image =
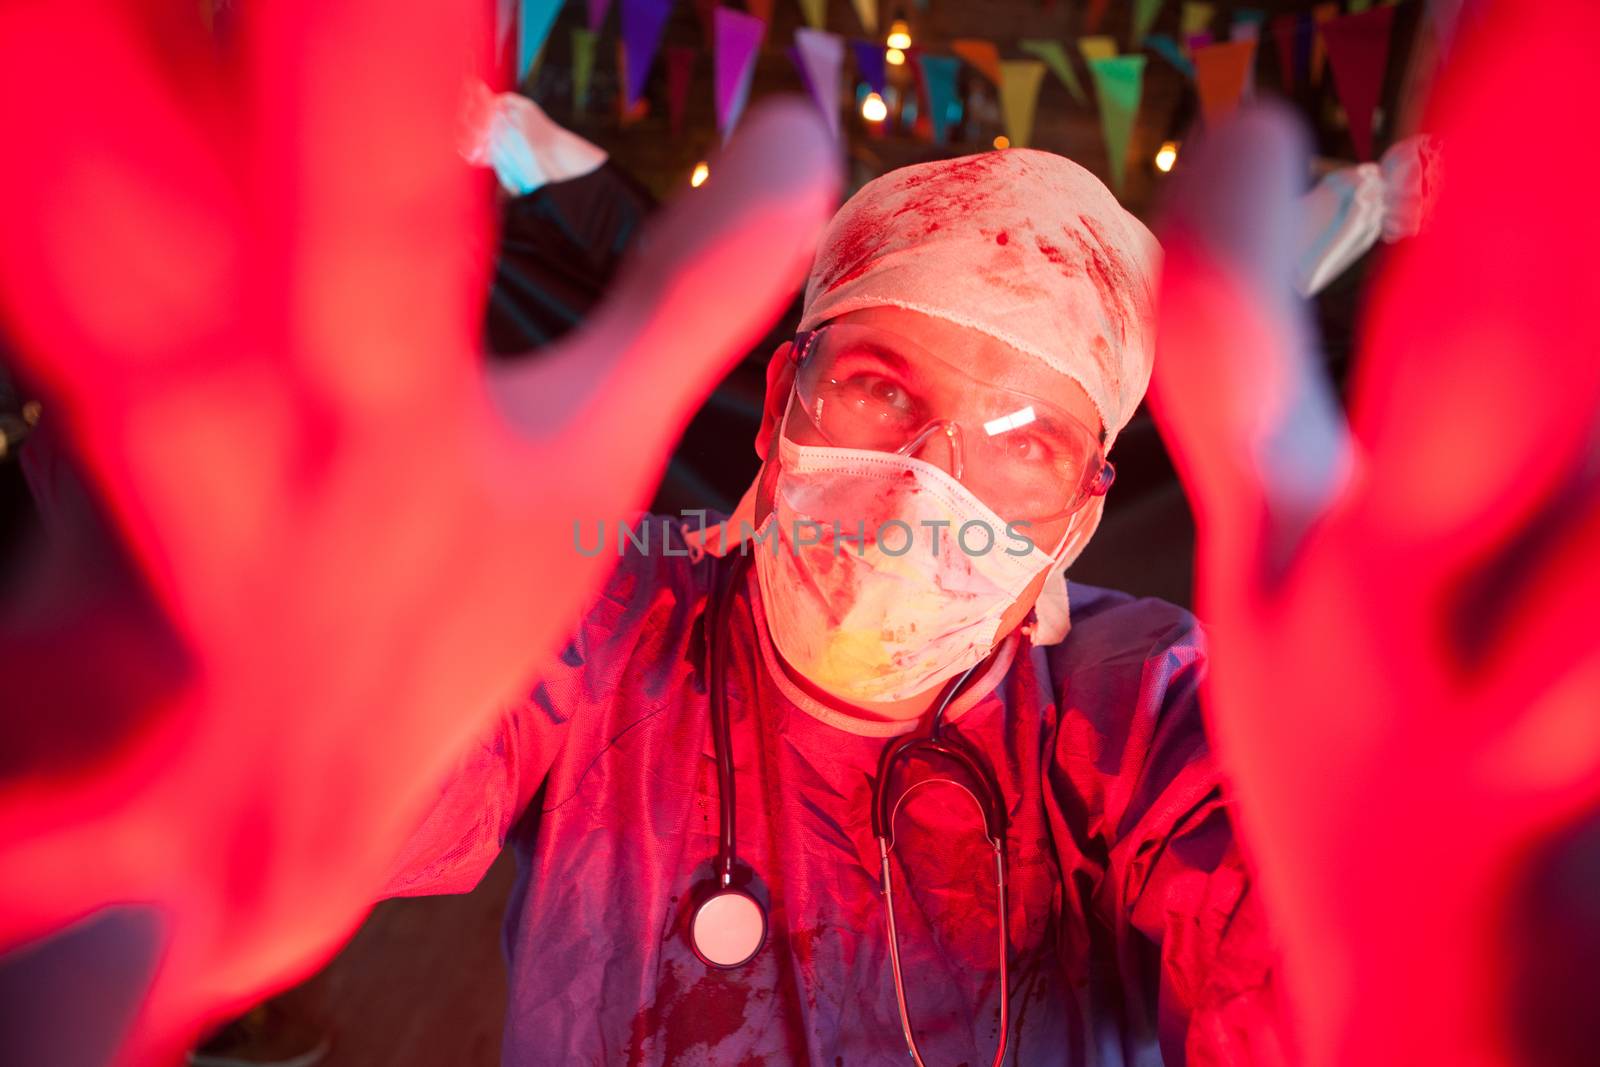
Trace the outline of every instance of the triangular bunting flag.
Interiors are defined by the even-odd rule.
[[[1196,0],[1186,0],[1181,9],[1181,15],[1179,41],[1185,41],[1191,36],[1208,31],[1215,15],[1215,4],[1207,2],[1196,2]]]
[[[574,109],[582,112],[587,109],[595,49],[598,38],[598,32],[582,27],[574,27],[571,34],[573,57],[572,82]]]
[[[1087,63],[1095,60],[1111,58],[1117,55],[1117,46],[1114,38],[1107,36],[1100,35],[1080,37],[1077,42],[1081,54]]]
[[[1299,79],[1298,68],[1296,61],[1295,37],[1299,19],[1293,15],[1278,16],[1272,20],[1271,27],[1276,43],[1281,87],[1287,92],[1293,90]]]
[[[767,24],[755,16],[719,6],[714,15],[716,39],[714,58],[714,88],[718,127],[724,142],[731,136],[747,102],[756,60]]]
[[[1326,23],[1339,16],[1338,2],[1329,2],[1319,3],[1312,10],[1312,20],[1316,28],[1312,43],[1312,49],[1309,66],[1309,78],[1312,84],[1321,85],[1326,54],[1321,30]]]
[[[1132,44],[1136,47],[1140,45],[1148,34],[1165,0],[1136,0],[1134,8],[1132,28]]]
[[[745,0],[747,9],[750,14],[770,25],[772,16],[773,0]]]
[[[672,0],[622,0],[621,12],[622,28],[622,48],[626,57],[624,111],[632,109],[642,95],[655,56],[660,46],[662,34],[672,5]]]
[[[1386,5],[1327,22],[1321,29],[1336,90],[1344,109],[1358,160],[1367,161],[1373,159],[1373,123],[1382,90],[1387,64],[1394,9]]]
[[[826,22],[827,0],[798,0],[804,18],[808,26],[814,29],[823,29]]]
[[[843,39],[836,35],[808,28],[798,28],[795,33],[795,47],[797,63],[808,90],[822,112],[832,134],[838,138],[840,125],[839,82],[844,53]]]
[[[1038,60],[1007,60],[1000,62],[1000,100],[1008,139],[1012,147],[1026,147],[1030,144],[1034,123],[1038,96],[1046,68],[1044,63]]]
[[[629,104],[623,95],[618,97],[619,120],[621,126],[628,127],[647,116],[649,112],[649,100],[641,95],[638,99]],[[623,85],[629,84],[628,49],[623,41],[617,41],[617,65],[619,80]]]
[[[864,28],[869,35],[876,36],[878,25],[878,0],[853,0],[853,6]]]
[[[665,54],[669,127],[674,136],[682,135],[687,101],[698,51],[690,46],[675,45],[666,47]]]
[[[939,144],[945,144],[949,124],[960,121],[960,104],[956,88],[956,81],[961,61],[953,56],[932,55],[924,53],[918,56],[928,101],[929,116],[934,141]]]
[[[519,23],[518,54],[515,82],[520,85],[526,78],[543,48],[557,15],[563,4],[563,0],[521,0]]]
[[[1253,39],[1215,44],[1196,50],[1193,55],[1196,85],[1203,119],[1207,127],[1214,127],[1235,110],[1245,91],[1255,56],[1256,43]]]
[[[1214,41],[1214,35],[1208,31],[1189,35],[1184,42],[1185,50],[1191,54],[1196,50],[1211,45]]]
[[[603,26],[611,5],[611,0],[587,0],[587,25],[590,30],[598,33]]]
[[[1165,34],[1147,35],[1143,40],[1144,47],[1154,51],[1189,79],[1193,80],[1195,73],[1194,68],[1190,60],[1172,37]]]
[[[1123,186],[1127,150],[1139,107],[1146,58],[1142,55],[1125,55],[1091,61],[1089,67],[1095,84],[1103,133],[1107,147],[1113,189],[1120,192]]]
[[[1109,0],[1089,0],[1083,27],[1085,34],[1098,34],[1109,4]]]
[[[885,54],[883,46],[875,42],[856,39],[850,42],[859,77],[881,96],[885,93],[887,81],[886,77]]]
[[[1065,48],[1060,41],[1044,39],[1026,39],[1018,42],[1019,49],[1035,56],[1044,62],[1064,85],[1075,100],[1080,104],[1088,105],[1088,98],[1068,58]]]
[[[951,42],[950,47],[955,54],[969,63],[983,74],[995,85],[999,85],[1001,74],[998,48],[993,41],[978,39],[958,39]]]

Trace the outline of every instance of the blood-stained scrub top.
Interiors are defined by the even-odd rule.
[[[630,548],[546,678],[463,758],[403,854],[386,892],[401,895],[471,890],[508,840],[519,865],[506,923],[510,994],[502,1060],[511,1067],[551,1064],[901,1067],[909,1061],[896,1003],[870,803],[880,755],[889,738],[914,727],[849,718],[810,699],[779,668],[752,577],[737,588],[725,634],[708,635],[708,594],[732,560],[691,554],[673,523],[654,521],[652,552]],[[1040,648],[1014,633],[946,713],[950,727],[984,756],[1005,796],[1007,819],[1011,1064],[1277,1064],[1281,1058],[1270,949],[1234,838],[1196,700],[1206,652],[1194,618],[1170,604],[1074,585],[1071,632],[1060,644]],[[895,899],[910,1016],[929,1067],[991,1064],[1000,1029],[995,869],[975,804],[928,765],[907,772],[928,784],[911,792],[895,822]],[[751,964],[722,972],[699,961],[686,938],[688,910],[711,885],[720,828],[707,676],[706,640],[722,642],[734,757],[739,861],[769,915],[769,940]]]

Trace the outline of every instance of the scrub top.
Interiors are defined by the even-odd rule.
[[[895,1067],[910,1063],[897,1006],[869,803],[881,753],[891,736],[923,726],[866,721],[825,707],[797,688],[778,664],[751,567],[735,592],[725,633],[708,633],[712,591],[731,562],[692,549],[673,522],[650,518],[635,529],[654,541],[627,550],[552,668],[461,760],[401,855],[386,895],[470,891],[507,842],[519,864],[504,931],[510,982],[502,1061],[510,1067],[550,1064]],[[1207,656],[1195,618],[1169,603],[1072,584],[1072,630],[1060,644],[1041,648],[1014,632],[946,712],[950,728],[980,752],[1005,795],[1011,1020],[1008,1065],[1262,1064],[1283,1062],[1272,976],[1274,956],[1233,833],[1221,778],[1208,749],[1197,698]],[[998,905],[994,864],[975,804],[932,765],[912,765],[895,827],[894,886],[908,1007],[928,1067],[992,1064],[999,1031]],[[769,938],[755,960],[724,972],[699,961],[685,936],[690,909],[712,885],[719,830],[719,799],[707,686],[707,641],[723,648],[735,774],[737,849],[747,888],[768,908]]]

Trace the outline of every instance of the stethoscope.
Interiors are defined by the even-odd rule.
[[[994,854],[999,922],[1000,1029],[994,1067],[1001,1066],[1007,1046],[1009,1019],[1008,922],[1006,900],[1005,811],[1002,792],[978,755],[958,736],[943,732],[945,710],[980,666],[982,662],[947,682],[936,702],[929,732],[925,736],[906,735],[893,739],[883,751],[873,788],[871,820],[879,848],[893,978],[904,1038],[915,1067],[926,1067],[909,1018],[895,916],[890,854],[894,846],[894,819],[907,798],[920,787],[940,782],[957,786],[973,799],[983,817],[984,835]],[[695,905],[689,920],[689,940],[694,953],[709,966],[729,970],[746,965],[760,952],[769,934],[766,908],[749,892],[734,884],[737,865],[735,847],[735,794],[730,722],[725,697],[726,661],[724,642],[731,603],[748,567],[748,557],[740,551],[716,597],[706,641],[708,647],[711,728],[716,759],[720,809],[719,849],[715,867],[716,886]],[[888,785],[901,765],[921,754],[952,764],[968,781],[944,777],[922,779],[896,793]]]

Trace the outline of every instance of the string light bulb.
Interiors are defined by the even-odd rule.
[[[907,22],[902,19],[897,19],[892,23],[891,28],[886,40],[886,44],[889,48],[901,50],[909,49],[912,45],[912,40]]]
[[[993,141],[993,147],[997,150],[1002,150],[1010,147],[1010,142],[1008,137],[1002,134],[995,137]]]
[[[904,51],[898,48],[891,47],[886,50],[885,55],[886,62],[892,66],[897,66],[904,65],[906,61],[906,56]]]
[[[709,178],[709,167],[707,162],[701,161],[696,164],[690,178],[690,183],[693,188],[698,188],[704,184]]]
[[[1157,169],[1163,173],[1171,172],[1176,163],[1178,155],[1178,144],[1171,140],[1163,142],[1155,156],[1154,162]]]
[[[863,118],[870,122],[880,122],[887,118],[888,112],[887,106],[882,97],[876,92],[869,92],[862,101],[861,110]]]

